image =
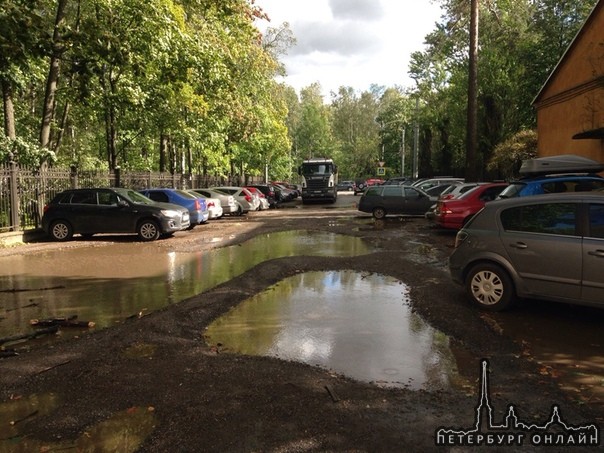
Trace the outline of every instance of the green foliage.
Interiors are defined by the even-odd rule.
[[[47,149],[42,149],[35,143],[30,142],[18,137],[14,139],[10,139],[4,135],[0,133],[0,161],[5,162],[13,161],[22,165],[33,168],[38,168],[45,163],[53,164],[56,160],[55,153]]]
[[[535,130],[522,130],[515,134],[507,140],[501,143],[496,146],[486,168],[494,172],[498,172],[501,177],[507,179],[511,179],[518,176],[518,172],[523,160],[530,159],[537,156],[537,134]]]

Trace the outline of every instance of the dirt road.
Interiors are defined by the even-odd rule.
[[[460,288],[451,285],[445,264],[454,236],[435,233],[423,219],[396,218],[377,223],[355,211],[351,196],[337,207],[286,208],[221,220],[217,228],[198,228],[152,244],[160,251],[193,251],[242,242],[258,233],[287,230],[318,230],[359,236],[380,250],[364,257],[292,257],[270,260],[207,292],[138,319],[14,357],[0,359],[0,451],[49,451],[61,448],[93,449],[97,451],[202,452],[400,452],[450,451],[448,446],[436,446],[438,427],[473,428],[480,394],[481,358],[489,359],[489,392],[497,423],[503,422],[509,403],[514,405],[522,420],[541,424],[551,416],[553,403],[559,405],[565,420],[574,425],[603,422],[602,406],[583,403],[558,387],[555,377],[543,371],[522,345],[512,339],[490,318],[467,305]],[[357,381],[307,365],[270,358],[225,354],[218,345],[207,345],[202,338],[205,327],[230,308],[284,278],[303,272],[341,269],[380,273],[394,277],[409,285],[412,307],[422,318],[445,334],[458,352],[458,369],[468,384],[465,388],[432,392],[385,388]],[[131,238],[96,238],[91,241],[75,241],[64,245],[43,242],[0,251],[0,259],[9,261],[14,253],[41,253],[63,247],[88,247],[92,260],[96,248]],[[490,447],[490,451],[525,451],[514,443],[510,446]]]

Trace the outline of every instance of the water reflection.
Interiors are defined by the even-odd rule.
[[[197,253],[158,252],[155,248],[136,243],[57,251],[41,254],[8,257],[0,260],[0,338],[31,330],[29,319],[68,317],[76,313],[79,320],[94,321],[97,328],[106,327],[136,314],[149,312],[208,290],[241,274],[263,261],[283,257],[301,255],[328,256],[358,256],[374,251],[359,238],[339,234],[299,230],[259,235],[241,244]],[[64,329],[62,334],[67,335],[71,332]]]
[[[357,379],[393,386],[403,386],[415,389],[436,389],[452,387],[458,378],[454,358],[450,350],[448,337],[428,325],[410,309],[406,286],[399,281],[390,277],[374,274],[367,275],[352,271],[305,272],[284,280],[242,303],[208,327],[206,337],[208,344],[221,344],[229,351],[253,355],[265,355],[317,365]]]

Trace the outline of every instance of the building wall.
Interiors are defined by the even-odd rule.
[[[552,74],[536,100],[538,140],[538,155],[542,157],[563,154],[576,154],[604,162],[604,137],[585,139],[572,139],[575,134],[604,128],[604,2],[600,1]]]

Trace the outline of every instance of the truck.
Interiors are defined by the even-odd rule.
[[[337,167],[332,159],[326,158],[312,158],[304,160],[298,168],[298,173],[302,178],[302,202],[305,203],[309,201],[325,201],[334,203],[337,199]]]

